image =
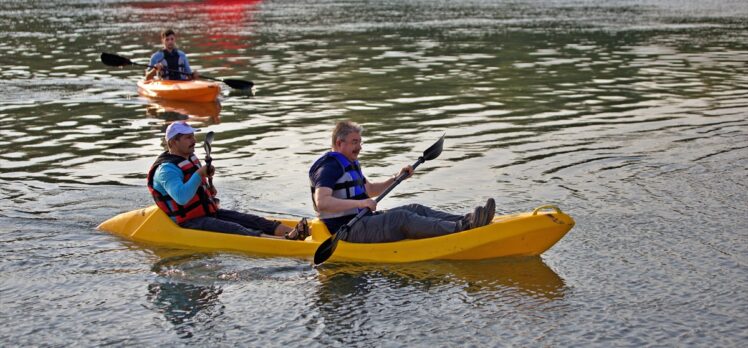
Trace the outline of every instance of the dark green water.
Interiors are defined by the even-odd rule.
[[[0,281],[0,342],[14,346],[186,345],[191,346],[701,346],[739,347],[748,343],[748,187],[748,5],[742,1],[561,1],[239,1],[169,2],[7,1],[0,3]],[[578,222],[567,236],[540,258],[388,265],[338,264],[312,270],[307,261],[220,253],[206,254],[147,248],[95,230],[108,217],[152,203],[144,186],[145,173],[161,147],[160,137],[168,121],[182,118],[216,134],[213,150],[222,205],[263,215],[313,216],[305,175],[309,164],[326,148],[333,121],[347,117],[365,125],[364,171],[370,178],[387,177],[446,132],[444,153],[382,201],[383,208],[417,202],[459,214],[489,197],[496,197],[499,212],[522,212],[546,203],[557,204]],[[143,70],[106,68],[97,58],[105,50],[144,62],[158,46],[158,32],[166,25],[174,26],[193,66],[208,76],[254,80],[256,97],[224,89],[219,108],[156,104],[137,96],[135,84]]]

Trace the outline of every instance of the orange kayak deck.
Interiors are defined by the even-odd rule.
[[[197,80],[197,81],[156,80],[142,80],[137,83],[139,94],[146,97],[158,99],[194,102],[212,102],[216,100],[221,90],[220,86],[216,83]]]

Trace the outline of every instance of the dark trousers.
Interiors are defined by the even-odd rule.
[[[259,236],[263,233],[272,235],[280,222],[266,219],[260,216],[223,209],[219,209],[215,217],[202,217],[183,222],[180,226],[186,228],[233,234],[255,236]]]

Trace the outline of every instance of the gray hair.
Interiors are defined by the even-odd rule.
[[[350,120],[346,120],[337,122],[334,129],[332,133],[332,146],[334,147],[337,140],[344,140],[350,133],[356,133],[363,134],[363,127],[358,124]]]

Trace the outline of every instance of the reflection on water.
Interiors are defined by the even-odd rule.
[[[221,315],[225,306],[218,300],[222,290],[214,286],[201,286],[184,283],[167,282],[152,283],[148,287],[148,300],[152,302],[168,321],[173,324],[177,333],[180,338],[188,338],[193,336],[192,329],[197,325],[204,325],[209,318]],[[208,319],[198,319],[198,315],[202,318]]]
[[[178,101],[158,100],[148,104],[146,108],[146,113],[148,116],[161,118],[165,119],[169,118],[168,113],[175,113],[180,114],[194,118],[203,122],[216,124],[220,123],[219,114],[220,116],[221,106],[219,102],[199,103],[182,102]],[[162,114],[168,114],[164,117],[158,117]]]
[[[511,292],[552,300],[563,297],[564,281],[538,257],[528,258],[509,258],[478,261],[442,261],[426,262],[396,265],[346,264],[331,264],[318,268],[321,285],[319,303],[324,304],[338,296],[348,296],[359,297],[368,291],[366,284],[376,283],[375,278],[385,279],[389,286],[396,288],[414,288],[428,292],[433,287],[448,285],[463,289],[465,293],[478,295],[482,293],[497,295],[496,291],[502,288],[510,288],[517,291]]]
[[[146,116],[152,118],[163,120],[161,130],[163,133],[171,122],[178,121],[186,121],[196,128],[207,127],[213,125],[220,124],[220,116],[221,106],[219,102],[211,103],[195,103],[160,100],[152,102],[146,106]]]
[[[154,252],[161,258],[152,266],[152,271],[159,275],[155,282],[148,285],[148,301],[154,304],[156,310],[163,315],[165,319],[173,325],[177,334],[181,338],[188,338],[193,336],[193,331],[196,326],[203,326],[215,318],[221,316],[225,308],[219,298],[223,290],[218,286],[212,283],[216,280],[208,279],[202,280],[213,267],[207,264],[202,255],[180,250],[158,249]],[[189,277],[184,277],[187,273],[194,275]]]
[[[529,312],[541,307],[553,308],[554,302],[564,299],[565,287],[564,281],[539,258],[514,258],[468,262],[451,261],[418,263],[401,265],[331,264],[319,268],[319,284],[313,299],[313,309],[320,317],[308,323],[310,330],[316,329],[316,325],[324,324],[323,342],[337,342],[345,344],[355,344],[360,337],[377,336],[375,332],[394,331],[393,337],[410,330],[405,327],[422,329],[422,323],[427,322],[435,328],[444,326],[433,323],[445,316],[484,319],[494,322],[494,316],[509,312]],[[399,338],[401,344],[420,341],[411,332],[407,338]],[[451,333],[439,333],[449,340]]]
[[[295,260],[293,265],[273,259],[248,259],[243,256],[229,257],[219,254],[202,254],[189,251],[157,248],[148,250],[159,257],[151,269],[158,277],[148,285],[147,301],[173,326],[178,337],[187,338],[203,334],[203,329],[231,319],[230,314],[237,308],[226,308],[226,300],[234,306],[244,306],[231,300],[236,295],[250,302],[245,322],[236,324],[245,329],[247,321],[254,330],[286,330],[282,337],[293,337],[301,332],[312,332],[318,343],[355,343],[358,339],[369,340],[391,324],[406,327],[412,322],[428,321],[440,315],[458,318],[464,316],[482,320],[511,313],[530,313],[541,308],[553,309],[566,295],[567,288],[563,279],[540,258],[510,258],[472,262],[444,261],[394,265],[337,263],[313,269],[307,263]],[[234,287],[242,283],[243,293],[228,296],[225,287]],[[413,342],[414,338],[407,338],[400,343]],[[255,302],[258,298],[266,304]]]

